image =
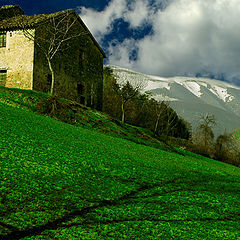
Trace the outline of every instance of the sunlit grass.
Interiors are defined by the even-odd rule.
[[[3,239],[135,239],[240,239],[240,169],[235,167],[190,153],[185,152],[185,156],[155,148],[142,145],[77,126],[73,126],[29,111],[0,103],[0,132],[1,136],[0,149],[0,204],[0,228]]]

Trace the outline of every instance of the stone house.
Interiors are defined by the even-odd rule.
[[[70,20],[74,18],[74,33],[78,32],[85,33],[78,37],[70,39],[65,44],[66,49],[62,49],[58,51],[52,61],[52,67],[54,70],[54,93],[62,97],[77,101],[81,103],[98,109],[102,109],[103,81],[103,59],[106,57],[103,51],[86,26],[74,10],[68,10],[50,14],[30,15],[32,16],[25,15],[22,9],[17,6],[8,5],[0,8],[0,86],[33,90],[45,92],[49,92],[52,81],[52,77],[46,57],[35,40],[29,40],[24,32],[26,29],[32,33],[35,39],[41,39],[42,36],[49,36],[48,28],[52,19],[57,22],[60,22],[62,17],[67,15]]]

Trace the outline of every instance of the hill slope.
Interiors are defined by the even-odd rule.
[[[113,66],[112,67],[114,74],[120,81],[143,81],[146,85],[144,91],[149,91],[156,100],[168,100],[175,111],[181,116],[192,124],[193,128],[196,128],[199,120],[199,115],[208,113],[216,115],[217,125],[214,131],[216,135],[222,134],[226,129],[227,133],[240,126],[240,108],[238,107],[240,103],[240,87],[229,84],[221,81],[204,78],[178,77],[168,78],[164,78],[156,76],[147,75],[135,72],[125,69]]]
[[[74,126],[37,114],[0,103],[0,132],[1,136],[0,149],[0,186],[1,212],[0,219],[1,239],[95,239],[225,239],[238,239],[240,235],[240,169],[226,164],[188,153],[184,156],[131,142],[126,140],[109,136],[105,134]]]
[[[82,105],[76,102],[71,101],[64,99],[59,99],[51,98],[48,94],[35,91],[10,88],[0,87],[0,103],[2,103],[22,109],[27,109],[34,112],[47,115],[64,122],[66,122],[78,127],[82,127],[84,128],[106,133],[109,135],[125,139],[141,144],[155,147],[163,149],[169,149],[169,147],[164,144],[160,141],[154,137],[152,133],[146,129],[141,128],[126,124],[123,124],[119,121],[113,118],[108,115],[98,111],[93,110]],[[51,104],[54,104],[55,108],[54,114],[51,110]]]

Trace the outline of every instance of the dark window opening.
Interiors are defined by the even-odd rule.
[[[80,102],[80,103],[84,105],[85,103],[85,95],[84,97],[85,92],[85,88],[83,84],[77,84],[77,90],[78,98]]]
[[[82,95],[86,92],[85,91],[84,85],[80,84],[79,85],[78,83],[77,88],[78,95]]]
[[[85,103],[85,98],[86,97],[82,96],[80,98],[80,103],[84,105]]]
[[[5,86],[6,84],[7,70],[0,70],[0,86]]]
[[[0,47],[6,47],[6,33],[0,33]]]

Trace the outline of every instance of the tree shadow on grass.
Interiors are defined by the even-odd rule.
[[[18,228],[5,223],[0,222],[0,226],[4,227],[10,231],[10,233],[6,235],[0,237],[3,240],[7,240],[12,239],[17,240],[26,237],[36,236],[41,234],[45,231],[50,230],[54,230],[62,228],[69,228],[75,226],[82,226],[100,224],[109,224],[129,222],[147,221],[158,222],[185,222],[208,221],[240,221],[240,213],[233,216],[218,218],[197,218],[192,219],[188,218],[184,219],[167,219],[155,218],[143,216],[139,217],[118,219],[109,220],[89,219],[88,214],[93,212],[104,207],[116,206],[131,202],[131,204],[135,200],[144,199],[158,196],[162,196],[166,194],[183,191],[191,191],[191,189],[185,188],[180,188],[172,189],[168,191],[163,191],[159,193],[154,193],[143,196],[137,196],[145,191],[150,191],[155,188],[165,186],[168,184],[180,183],[179,180],[181,178],[176,178],[166,182],[152,184],[146,183],[139,183],[134,181],[134,179],[128,180],[124,179],[123,182],[129,181],[138,184],[138,188],[116,199],[112,200],[106,200],[98,201],[95,205],[78,209],[73,210],[67,214],[62,217],[52,221],[47,222],[47,223],[40,226],[36,226],[22,230],[19,230]],[[72,220],[77,217],[81,217],[84,220],[80,223],[73,223],[65,224]]]

